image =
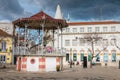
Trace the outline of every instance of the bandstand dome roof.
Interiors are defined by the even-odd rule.
[[[33,16],[26,18],[16,19],[18,20],[13,21],[14,26],[19,26],[21,28],[25,28],[23,27],[27,26],[27,28],[32,29],[42,29],[42,25],[44,24],[44,29],[50,29],[48,30],[53,29],[51,30],[55,29],[59,28],[57,27],[62,28],[69,26],[68,25],[65,20],[59,19],[55,19],[48,15],[42,11],[38,12],[38,13],[33,15]]]

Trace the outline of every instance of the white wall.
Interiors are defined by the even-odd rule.
[[[9,34],[11,34],[12,36],[13,32],[13,24],[9,22],[0,22],[0,29],[1,29]]]
[[[61,42],[63,46],[63,48],[66,48],[66,50],[69,50],[69,52],[65,52],[67,53],[71,53],[70,52],[71,47],[73,51],[74,50],[77,50],[77,54],[79,54],[81,49],[85,50],[85,54],[86,53],[88,52],[88,48],[92,49],[90,48],[92,47],[87,44],[83,45],[85,46],[80,46],[79,43],[79,39],[78,42],[77,40],[78,44],[77,46],[72,46],[72,40],[76,38],[74,37],[82,37],[80,36],[84,35],[84,33],[88,33],[87,30],[88,27],[92,27],[92,32],[95,32],[95,27],[100,27],[100,32],[102,32],[102,34],[100,34],[103,38],[104,39],[108,39],[109,46],[107,47],[108,53],[111,53],[111,50],[116,50],[118,54],[119,52],[120,54],[120,50],[117,48],[115,47],[117,46],[112,46],[111,44],[111,40],[112,38],[116,38],[118,42],[117,41],[118,45],[120,45],[119,42],[120,44],[119,39],[120,41],[120,24],[98,24],[94,25],[69,25],[68,28],[70,28],[70,32],[68,33],[67,34],[64,30],[63,32],[63,36],[62,34],[63,38],[62,43],[61,40],[61,34],[59,37],[59,48],[61,48]],[[102,42],[101,45],[97,46],[95,46],[95,50],[98,50],[96,49],[102,50],[103,48]],[[70,46],[65,46],[65,40],[70,40]],[[85,31],[83,34],[80,33],[80,27],[84,27]],[[55,36],[56,39],[55,44],[56,49],[58,46],[58,42],[57,44],[58,38],[58,36]],[[115,32],[111,32],[111,27],[114,26],[116,27],[116,31]],[[103,31],[103,27],[106,27],[104,26],[108,27],[108,31],[104,33]],[[72,28],[77,28],[77,32],[75,33],[72,32]],[[117,59],[120,59],[118,57],[117,55]],[[78,59],[79,61],[79,58]]]

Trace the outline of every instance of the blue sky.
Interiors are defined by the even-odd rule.
[[[28,17],[42,10],[46,13],[53,17],[54,17],[57,4],[59,3],[61,7],[62,13],[65,19],[66,19],[68,14],[70,15],[70,20],[73,21],[98,21],[102,19],[103,20],[115,20],[119,21],[120,19],[120,0],[0,0],[0,21],[2,21],[6,20],[11,21],[18,18],[23,17]]]

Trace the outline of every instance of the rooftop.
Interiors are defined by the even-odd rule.
[[[99,25],[106,24],[120,24],[120,22],[116,21],[98,21],[94,22],[68,22],[68,25],[94,25],[101,24]]]
[[[11,35],[0,29],[0,37],[11,37]]]

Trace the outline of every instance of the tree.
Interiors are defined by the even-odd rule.
[[[110,42],[111,44],[112,45],[116,47],[116,48],[120,50],[120,45],[119,38],[120,40],[119,35],[113,35],[113,36]]]
[[[16,37],[15,42],[16,40],[15,44],[16,42],[16,47],[21,47],[19,46],[24,47],[24,45],[25,45],[29,53],[31,53],[31,51],[34,51],[35,53],[36,49],[37,48],[41,49],[42,48],[38,46],[42,45],[42,40],[43,32],[42,30],[34,30],[30,29],[24,30],[26,29],[17,27],[16,30]],[[52,37],[50,33],[49,35],[50,32],[48,30],[44,30],[44,44],[43,45],[46,46],[51,40],[52,42]],[[25,38],[25,36],[25,30],[27,34]],[[25,44],[24,41],[26,39],[25,43],[26,42]]]
[[[92,62],[93,58],[98,56],[101,52],[102,51],[106,50],[108,45],[108,42],[105,42],[103,38],[100,34],[96,33],[91,33],[87,34],[84,34],[82,38],[83,39],[85,40],[85,44],[86,42],[89,46],[90,44],[91,50],[88,50],[93,54],[89,55],[88,55],[90,63],[90,68],[92,68]],[[97,43],[101,44],[100,43],[102,44],[101,47],[102,45],[102,49],[100,50],[99,51],[96,55],[95,52],[95,44],[99,44]],[[99,46],[100,46],[100,45],[99,45]]]

